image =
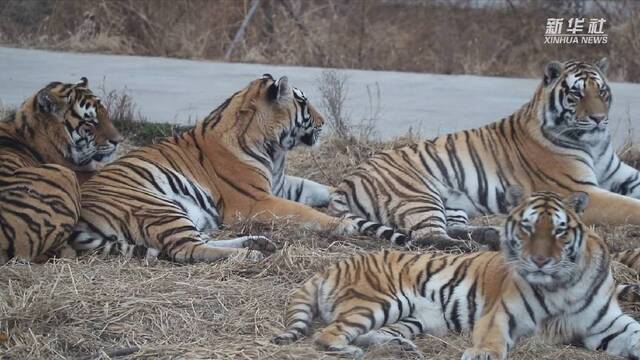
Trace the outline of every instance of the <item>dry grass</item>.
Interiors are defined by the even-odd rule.
[[[149,122],[141,113],[126,89],[116,90],[105,90],[104,85],[98,89],[102,103],[106,107],[112,122],[121,133],[127,135],[126,144],[120,150],[128,150],[132,146],[140,146],[153,143],[156,139],[171,136],[178,125],[166,123],[155,123]]]
[[[197,359],[323,359],[330,358],[315,349],[310,339],[292,345],[280,347],[269,343],[270,338],[283,328],[283,316],[289,292],[306,279],[332,262],[358,251],[377,249],[386,244],[364,237],[349,238],[296,229],[282,219],[271,224],[239,223],[219,235],[223,237],[236,232],[265,234],[278,243],[280,249],[277,254],[259,263],[250,263],[237,259],[210,264],[181,265],[160,261],[149,263],[137,260],[88,258],[53,261],[43,265],[9,264],[0,268],[0,328],[8,337],[0,340],[0,359],[107,359],[121,353],[132,359],[180,358]],[[376,150],[398,146],[412,140],[403,139],[393,142],[360,144],[336,155],[334,141],[329,139],[316,150],[304,149],[293,152],[289,166],[292,173],[332,184],[359,159]],[[604,355],[591,353],[574,347],[542,344],[539,339],[520,344],[512,355],[511,359],[609,359]],[[426,354],[438,359],[459,359],[462,350],[470,344],[467,336],[453,336],[438,338],[426,336],[416,342]],[[640,239],[640,226],[599,229],[615,249],[633,247]],[[367,353],[366,359],[396,359],[410,356],[393,347],[379,347]],[[618,269],[616,274],[626,282],[635,282],[638,278],[626,269]],[[478,220],[487,223],[500,222],[499,216]]]

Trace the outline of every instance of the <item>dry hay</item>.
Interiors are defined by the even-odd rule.
[[[131,359],[183,358],[194,359],[324,359],[332,358],[316,350],[309,338],[286,347],[270,344],[269,339],[284,328],[283,317],[289,293],[306,279],[332,262],[358,251],[376,249],[385,244],[365,237],[348,238],[298,229],[288,224],[287,218],[268,224],[240,223],[218,235],[222,237],[236,232],[263,233],[275,240],[281,249],[277,254],[259,263],[249,263],[237,258],[212,264],[181,265],[160,261],[149,263],[138,260],[86,258],[54,261],[41,265],[10,263],[0,269],[0,336],[0,359],[108,359],[120,354]],[[397,146],[398,143],[361,144],[348,141],[326,144],[315,151],[298,151],[289,159],[293,173],[311,177],[326,183],[335,183],[360,156],[365,157],[371,151]],[[511,359],[606,359],[610,357],[569,346],[547,345],[536,339],[521,343],[511,355]],[[465,335],[440,338],[425,336],[416,341],[426,355],[436,359],[459,359],[470,340]],[[625,226],[613,228],[599,229],[613,247],[621,249],[634,247],[640,235],[640,226]],[[396,347],[383,346],[369,350],[365,359],[394,359],[411,357]],[[637,276],[622,266],[616,266],[616,274],[623,282],[637,282]],[[477,220],[486,223],[498,223],[500,217]],[[323,325],[316,323],[314,330]]]

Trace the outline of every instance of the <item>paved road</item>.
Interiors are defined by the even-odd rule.
[[[93,87],[103,83],[106,90],[127,88],[143,114],[151,121],[161,121],[177,123],[189,123],[206,115],[231,94],[243,87],[251,80],[267,72],[277,76],[287,75],[293,85],[303,90],[312,101],[320,102],[317,80],[323,69],[317,68],[199,61],[146,57],[64,53],[0,47],[0,102],[17,106],[25,97],[52,80],[73,81],[87,75]],[[425,137],[482,125],[510,114],[528,100],[540,80],[459,75],[444,75],[375,71],[347,70],[348,84],[347,113],[356,121],[367,117],[371,108],[367,87],[374,88],[377,82],[381,91],[381,112],[376,125],[381,137],[388,138],[405,133],[410,128],[419,131]],[[620,144],[630,126],[640,130],[640,84],[612,83],[614,102],[610,117],[616,143]]]

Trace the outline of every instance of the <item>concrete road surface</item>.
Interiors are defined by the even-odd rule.
[[[188,124],[203,117],[233,93],[264,73],[271,73],[276,77],[287,75],[293,85],[303,90],[321,110],[317,81],[323,69],[319,68],[197,61],[149,57],[65,53],[0,47],[0,101],[6,105],[17,106],[26,97],[52,80],[69,82],[76,81],[82,76],[87,76],[92,86],[104,85],[107,90],[127,88],[142,114],[150,121]],[[441,75],[380,71],[345,70],[348,80],[347,114],[357,122],[370,116],[372,105],[366,87],[375,92],[376,83],[380,88],[380,111],[376,125],[379,135],[385,139],[403,134],[411,128],[428,138],[445,133],[482,125],[511,114],[529,99],[540,80],[459,75]],[[620,144],[630,128],[640,129],[640,84],[612,83],[614,104],[609,117],[616,144]]]

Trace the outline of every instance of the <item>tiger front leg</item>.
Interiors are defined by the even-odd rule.
[[[502,289],[503,298],[498,300],[490,310],[477,321],[473,328],[472,337],[473,347],[466,350],[462,356],[462,360],[503,360],[507,358],[508,350],[513,347],[517,336],[525,336],[533,333],[536,329],[536,323],[531,316],[525,317],[518,314],[528,314],[521,300],[514,296],[509,296],[506,294],[513,294],[513,289]]]
[[[443,201],[436,193],[425,195],[421,198],[411,199],[405,199],[399,207],[397,207],[393,215],[395,224],[400,228],[409,230],[411,234],[411,243],[417,247],[426,248],[433,248],[442,250],[457,249],[465,251],[473,251],[477,249],[473,241],[458,239],[451,237],[448,233],[446,216]]]
[[[324,207],[328,205],[331,199],[331,195],[335,189],[310,180],[293,176],[285,176],[283,185],[276,195],[283,198],[300,203],[313,207]]]
[[[507,359],[507,348],[506,343],[503,339],[499,337],[490,341],[485,341],[480,345],[476,345],[474,341],[474,347],[466,349],[461,358],[463,360],[503,360]]]
[[[168,239],[162,252],[168,255],[173,261],[185,263],[200,262],[210,262],[230,258],[234,258],[247,259],[251,261],[260,261],[275,251],[275,246],[271,241],[264,237],[258,236],[247,236],[235,239],[225,240],[206,240],[209,238],[201,233],[195,231],[180,237]]]
[[[236,238],[224,240],[211,240],[207,241],[207,244],[212,247],[225,248],[245,248],[249,250],[255,250],[261,252],[264,256],[268,256],[274,253],[277,249],[275,244],[269,239],[263,236],[248,235],[246,236],[241,236]]]
[[[600,318],[597,322],[592,324],[588,327],[589,333],[581,340],[585,347],[592,350],[602,350],[609,354],[617,356],[625,357],[629,359],[640,359],[640,324],[630,316],[623,314],[615,300],[610,303],[605,315]]]
[[[422,353],[412,340],[415,336],[422,333],[427,326],[422,320],[416,317],[410,316],[397,321],[397,322],[366,333],[357,337],[354,341],[357,345],[366,347],[371,346],[388,344],[399,345],[405,351],[410,352],[417,357],[422,358]]]
[[[324,350],[340,357],[350,357],[356,359],[361,359],[364,355],[364,351],[360,348],[351,344],[353,340],[368,330],[366,326],[347,320],[342,321],[337,321],[331,324],[321,331],[315,340],[315,343]],[[356,319],[357,321],[362,319]]]
[[[586,192],[589,196],[589,203],[585,210],[583,217],[584,222],[588,224],[613,225],[625,225],[627,224],[640,225],[640,200],[631,197],[620,195],[597,187],[589,186],[577,190]],[[607,211],[602,211],[602,209],[607,209]]]
[[[445,212],[446,216],[446,223],[447,235],[454,239],[473,241],[493,251],[496,251],[500,249],[500,231],[498,227],[492,226],[478,226],[470,225],[467,213],[464,209],[447,207]]]
[[[612,158],[611,162],[607,168],[599,177],[601,187],[615,193],[637,199],[640,199],[640,172],[631,166],[622,162],[614,152],[610,148]]]
[[[300,203],[280,198],[273,196],[267,198],[256,203],[249,215],[260,221],[271,222],[274,216],[279,217],[291,218],[295,222],[314,230],[327,231],[342,235],[354,234],[357,230],[357,222],[346,218],[338,218],[330,216]]]

